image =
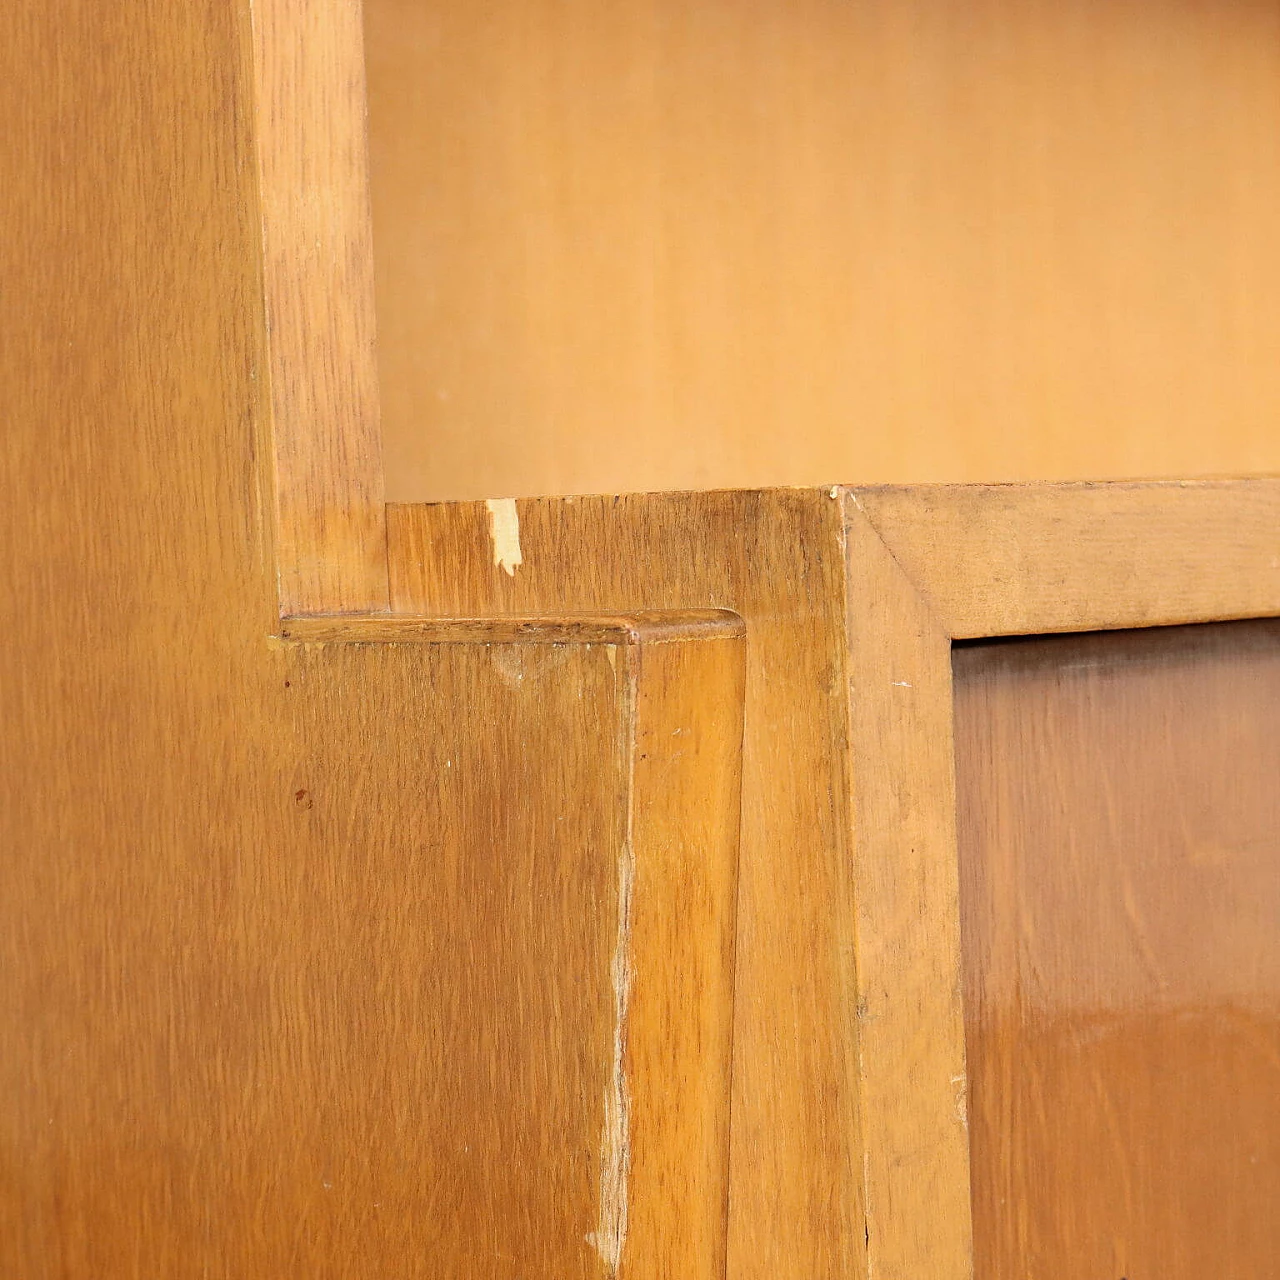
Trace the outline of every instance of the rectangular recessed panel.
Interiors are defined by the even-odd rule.
[[[1280,845],[1280,622],[1246,623],[974,644],[954,649],[957,772],[976,1275],[982,1279],[1122,1280],[1273,1276],[1280,1253]]]

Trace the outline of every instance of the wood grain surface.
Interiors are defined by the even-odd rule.
[[[1156,483],[910,486],[856,489],[857,502],[946,630],[954,638],[1152,626],[1280,614],[1280,479],[1258,479]]]
[[[286,613],[356,612],[387,607],[381,419],[375,353],[375,317],[361,8],[357,0],[256,0],[232,6],[252,18],[256,157],[261,225],[262,305],[267,329],[266,358],[254,371],[269,387],[263,492],[275,519],[275,552],[281,609]]]
[[[736,973],[729,1274],[737,1280],[813,1280],[866,1274],[867,1242],[857,1046],[854,906],[850,862],[848,651],[843,505],[838,492],[782,490],[520,501],[517,506],[521,563],[511,574],[495,562],[493,531],[485,503],[389,507],[393,610],[460,615],[526,613],[532,610],[630,609],[636,600],[661,609],[731,608],[746,619],[748,631],[738,946]]]
[[[724,1254],[732,930],[742,695],[742,627],[724,615],[447,625],[332,619],[280,623],[281,581],[332,589],[355,580],[321,537],[299,579],[287,550],[277,579],[270,443],[276,390],[268,389],[247,8],[213,3],[108,6],[71,1],[0,18],[2,275],[5,303],[21,321],[0,349],[4,393],[0,701],[0,1274],[30,1280],[64,1277],[637,1277],[717,1274]]]
[[[951,628],[995,635],[1005,628],[1050,628],[1081,620],[1098,627],[1237,616],[1280,608],[1272,593],[1275,483],[1259,480],[1203,485],[995,486],[683,494],[519,501],[512,505],[521,563],[507,571],[486,504],[392,505],[389,516],[393,609],[461,614],[597,607],[733,608],[749,630],[729,1271],[735,1277],[874,1275],[965,1277],[971,1269],[952,738]]]
[[[970,1275],[971,1243],[966,1069],[962,1011],[951,707],[951,641],[849,493],[846,497],[850,736],[847,763],[853,833],[849,893],[855,908],[857,1052],[862,1128],[867,1260],[866,1276],[953,1280]]]
[[[806,484],[1215,475],[1280,470],[1280,241],[1280,14],[1271,3],[1065,0],[559,0],[365,0],[374,227],[388,494],[397,501]]]
[[[1280,1249],[1280,1112],[1280,731],[1280,624],[1273,621],[965,646],[955,650],[955,712],[976,1272],[981,1277],[1055,1276],[1067,1280],[1208,1276],[1254,1280],[1273,1274]]]
[[[5,474],[0,849],[0,1273],[18,1276],[653,1277],[731,1273],[736,1280],[968,1274],[958,977],[947,638],[1053,625],[1123,626],[1275,611],[1274,484],[1042,494],[914,495],[818,489],[547,501],[391,508],[389,562],[381,533],[355,6],[250,7],[65,4],[6,16],[0,50],[2,281],[16,323],[0,350]],[[1190,700],[1173,703],[1129,679],[1058,714],[1055,753],[1017,753],[1027,700],[993,717],[1027,772],[1069,761],[1106,798],[1096,730],[1140,783],[1149,761],[1162,786],[1128,796],[1171,825],[1169,844],[1145,854],[1116,803],[1091,810],[1137,877],[1109,936],[1131,938],[1141,963],[1090,977],[1173,1000],[1205,994],[1178,965],[1210,935],[1139,928],[1155,881],[1184,844],[1206,887],[1197,921],[1259,920],[1217,957],[1250,980],[1183,1044],[1158,1001],[1149,1039],[1115,1058],[1155,1082],[1123,1124],[1183,1114],[1188,1124],[1142,1157],[1227,1181],[1222,1233],[1273,1251],[1264,1214],[1230,1218],[1257,1190],[1242,1161],[1277,1166],[1258,1107],[1274,1063],[1267,830],[1271,629],[1241,647],[1160,659]],[[1191,1200],[1117,1158],[1101,1187],[1142,1211],[1104,1265],[1137,1248],[1223,1274],[1175,1215]],[[995,1198],[980,1158],[974,1163],[979,1258],[1067,1238],[1027,1191],[1023,1217],[982,1217]],[[1077,1156],[1124,1152],[1140,1131],[1099,1129],[1109,1114],[1067,1068],[1042,1078],[1072,1101],[1073,1126],[1017,1139],[1092,1137]],[[617,395],[592,428],[618,445],[636,401]],[[694,7],[681,48],[744,19]],[[1196,1126],[1215,1114],[1262,1146],[1217,1147]],[[969,1024],[981,1134],[992,1067]],[[738,310],[738,289],[706,287],[694,273],[691,298]],[[1213,844],[1209,813],[1259,818]],[[1176,1112],[1183,1083],[1203,1079],[1204,1110]],[[786,63],[759,22],[757,67]],[[578,363],[607,390],[627,383],[590,357]],[[1243,97],[1270,83],[1262,40]],[[742,784],[737,971],[732,906]],[[1202,711],[1203,731],[1164,719],[1171,707]],[[768,373],[746,345],[723,367]],[[705,241],[728,234],[712,217],[690,223]],[[818,174],[823,153],[794,147],[795,162]],[[726,1171],[731,1026],[733,1131]],[[1188,1052],[1182,1083],[1159,1074]]]

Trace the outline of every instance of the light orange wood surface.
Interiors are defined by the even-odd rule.
[[[1273,1274],[1280,1242],[1280,888],[1280,623],[1268,622],[964,646],[955,652],[956,741],[977,1276],[985,1277],[1216,1276],[1254,1280]]]
[[[580,0],[365,0],[380,358],[388,492],[395,501],[804,484],[1215,475],[1280,469],[1280,241],[1280,13],[1269,3],[1069,0],[619,0],[604,6]]]
[[[5,468],[4,733],[0,736],[0,1272],[26,1276],[967,1277],[993,1238],[970,1210],[950,641],[1065,626],[1129,627],[1276,613],[1275,482],[1047,490],[764,490],[401,507],[383,513],[374,429],[370,230],[366,224],[356,7],[320,1],[144,10],[70,1],[0,20],[5,303],[21,321],[0,349]],[[866,382],[900,397],[865,410],[928,431],[980,421],[1019,441],[1024,419],[1000,418],[1025,386],[1048,439],[1063,425],[1268,419],[1267,367],[1253,346],[1277,294],[1232,256],[1202,330],[1190,306],[1165,308],[1173,329],[1195,332],[1169,388],[1126,361],[1165,331],[1115,332],[1178,274],[1160,246],[1097,313],[1084,306],[1072,345],[1036,326],[1018,267],[1060,228],[986,260],[953,214],[1021,209],[994,166],[978,200],[946,200],[973,176],[938,119],[1005,118],[965,74],[907,76],[859,43],[873,125],[884,84],[921,101],[911,108],[944,182],[897,172],[873,129],[853,139],[882,157],[901,221],[858,260],[891,282],[904,261],[881,251],[923,245],[898,300],[850,321],[850,279],[788,229],[810,222],[770,164],[848,183],[826,146],[762,109],[741,170],[800,209],[756,235],[762,202],[699,163],[753,106],[792,102],[847,46],[791,19],[824,18],[948,69],[963,36],[994,66],[1030,40],[1036,77],[1081,48],[1032,35],[995,5],[939,40],[939,9],[549,11],[502,30],[491,51],[554,111],[515,113],[546,136],[513,169],[611,136],[607,110],[581,116],[597,46],[648,57],[669,83],[677,170],[700,185],[688,218],[672,217],[670,383],[608,351],[610,316],[634,323],[633,295],[548,290],[590,236],[547,226],[530,263],[528,332],[560,343],[551,362],[530,343],[520,366],[558,423],[617,452],[658,421],[681,443],[739,440],[735,405],[765,422],[822,421],[823,380],[781,371],[788,350],[809,350],[807,334],[866,336],[853,344]],[[1097,69],[1099,102],[1136,64],[1166,93],[1186,66],[1222,90],[1178,127],[1253,145],[1258,190],[1227,193],[1203,221],[1174,218],[1171,243],[1262,225],[1272,84],[1271,11],[1151,8],[1175,25],[1138,65],[1147,32],[1130,11],[1025,8],[1035,32],[1076,36]],[[1189,194],[1158,162],[1115,197],[1141,211],[1152,189],[1203,213],[1215,170]],[[769,296],[828,299],[789,329],[750,303]],[[503,348],[501,325],[447,328],[473,357]],[[555,187],[550,208],[617,207],[597,188]],[[1079,390],[1095,332],[1122,356]],[[718,277],[711,244],[777,278]],[[522,430],[538,424],[509,386],[494,401]],[[986,329],[967,304],[990,293],[1007,323]],[[542,65],[567,14],[572,58]],[[1008,356],[972,365],[951,336]],[[704,76],[710,49],[750,47]],[[1098,32],[1132,36],[1113,65]]]

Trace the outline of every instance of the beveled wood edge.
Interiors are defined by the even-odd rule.
[[[1280,615],[1280,477],[1217,480],[851,487],[846,490],[952,639],[1161,626]]]
[[[449,618],[404,614],[335,615],[286,618],[281,623],[278,640],[307,644],[392,644],[415,643],[446,644],[606,644],[630,646],[717,640],[745,640],[746,628],[742,617],[728,610],[640,611],[625,614],[463,618]]]

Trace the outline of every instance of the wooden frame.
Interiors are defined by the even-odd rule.
[[[1101,484],[850,488],[521,501],[523,563],[514,576],[495,567],[484,504],[390,507],[392,608],[508,611],[533,605],[580,608],[594,602],[732,607],[745,617],[751,641],[748,673],[735,1079],[730,1276],[889,1275],[959,1278],[972,1273],[952,739],[952,640],[1046,632],[1141,627],[1280,615],[1280,480]],[[796,983],[805,992],[805,1044],[798,1047],[785,1032]],[[814,792],[831,797],[825,813],[811,805]],[[807,892],[778,889],[800,878]]]
[[[283,615],[386,610],[387,596],[383,480],[375,336],[373,255],[368,172],[362,10],[360,0],[259,0],[240,9],[248,31],[261,225],[267,428],[262,448],[271,468],[270,508],[274,517],[278,588]]]
[[[965,1098],[945,1085],[965,1081],[960,983],[950,643],[957,639],[1214,622],[1280,614],[1280,483],[1260,480],[1232,483],[890,488],[848,491],[851,592],[883,601],[882,626],[850,624],[853,754],[875,764],[855,786],[855,892],[858,927],[865,1126],[880,1125],[879,1141],[868,1135],[868,1220],[894,1238],[884,1265],[907,1274],[962,1274],[970,1245],[967,1203],[957,1206],[952,1188],[968,1184],[967,1130],[954,1124]],[[904,1182],[902,1158],[922,1147],[932,1153]],[[939,1268],[940,1257],[953,1257],[955,1269]],[[918,1223],[948,1224],[921,1234]],[[902,1095],[901,1080],[914,1082],[909,1098]]]

